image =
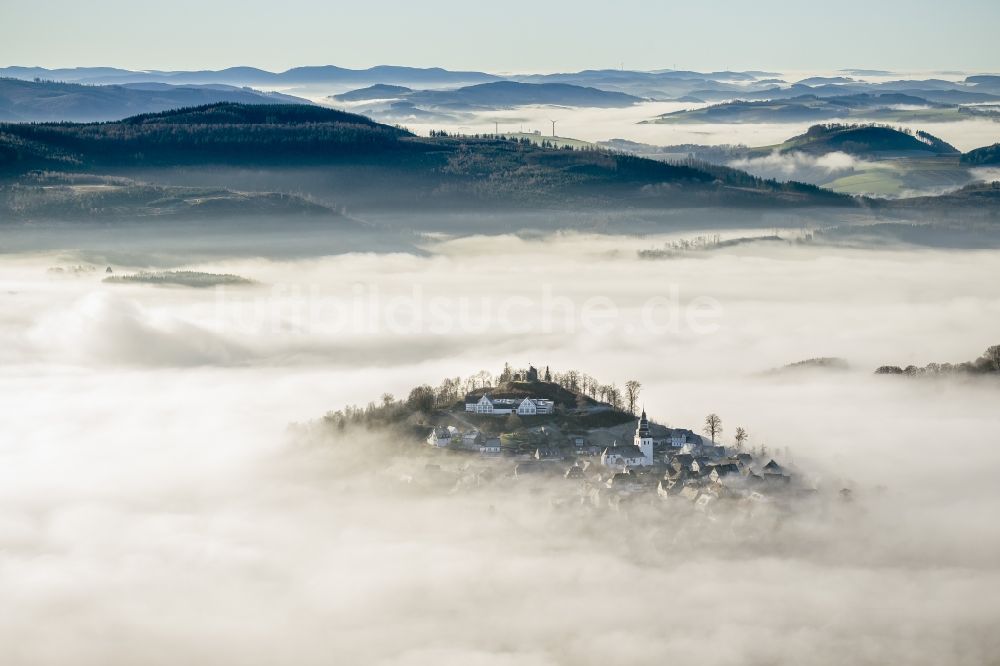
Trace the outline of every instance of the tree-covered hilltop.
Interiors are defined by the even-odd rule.
[[[822,124],[811,126],[806,133],[791,138],[778,147],[779,152],[802,152],[814,154],[825,154],[831,152],[842,152],[858,156],[866,156],[879,153],[920,153],[938,155],[958,155],[960,151],[941,139],[923,131],[875,124]]]
[[[313,106],[284,105],[215,104],[130,117],[121,121],[83,124],[71,123],[0,124],[0,168],[12,172],[41,168],[78,168],[167,166],[209,163],[238,164],[263,164],[325,161],[403,147],[399,139],[413,135],[404,130],[376,123],[363,116]]]
[[[487,136],[451,136],[439,131],[428,137],[416,137],[404,129],[382,125],[362,116],[311,106],[218,104],[134,117],[118,122],[84,124],[64,123],[0,125],[0,173],[15,178],[33,169],[129,175],[133,170],[168,169],[179,166],[209,168],[216,175],[252,166],[268,177],[301,167],[333,169],[324,181],[336,196],[344,194],[376,207],[390,200],[426,207],[552,207],[613,205],[617,207],[794,206],[854,206],[856,200],[808,185],[764,180],[734,169],[691,162],[676,165],[600,149],[572,150],[515,138]]]
[[[992,145],[978,148],[968,152],[962,155],[961,162],[970,166],[991,166],[1000,164],[1000,142]]]
[[[436,422],[441,415],[454,413],[472,421],[485,431],[498,433],[518,430],[528,422],[552,422],[569,428],[606,427],[632,420],[639,407],[639,398],[642,385],[633,379],[621,386],[602,382],[588,374],[577,370],[554,372],[548,367],[513,368],[506,364],[498,374],[483,370],[466,377],[447,377],[436,386],[425,384],[413,388],[405,398],[399,399],[388,393],[364,406],[351,405],[325,415],[324,421],[334,427],[392,428],[424,438],[427,425]],[[555,412],[548,416],[502,419],[465,413],[466,398],[475,399],[485,394],[498,398],[542,398],[554,401]]]

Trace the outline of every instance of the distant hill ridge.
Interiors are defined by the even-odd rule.
[[[307,123],[336,123],[360,125],[371,127],[386,127],[365,116],[325,107],[290,104],[274,105],[220,104],[210,104],[201,106],[175,109],[159,112],[136,115],[119,121],[124,125],[167,124],[245,125],[262,124],[281,125]],[[396,130],[401,133],[410,134],[402,130]]]
[[[113,120],[137,114],[159,112],[172,109],[224,102],[248,104],[270,104],[281,103],[312,104],[307,100],[288,95],[222,85],[172,86],[163,84],[93,85],[47,81],[27,81],[11,78],[0,78],[0,121],[44,122],[53,121],[87,122]]]
[[[390,98],[401,98],[417,106],[425,107],[469,108],[529,105],[533,104],[604,107],[626,107],[643,101],[640,97],[618,92],[602,90],[597,88],[563,83],[526,83],[511,81],[498,81],[472,85],[450,90],[413,90],[400,86],[376,85],[334,96],[333,99],[340,101],[357,101]]]

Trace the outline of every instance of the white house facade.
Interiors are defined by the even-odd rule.
[[[548,399],[536,398],[493,398],[485,394],[477,400],[467,398],[465,408],[467,412],[486,415],[503,416],[514,413],[523,416],[545,415],[554,413],[554,402]]]
[[[643,466],[647,465],[646,459],[641,450],[634,446],[613,446],[607,448],[602,452],[601,459],[601,464],[610,467],[618,467],[622,468],[629,467]]]
[[[480,455],[487,457],[495,457],[501,455],[501,440],[498,438],[492,438],[484,440],[480,447]]]
[[[459,436],[459,431],[452,425],[447,427],[437,427],[433,429],[426,440],[429,445],[439,448],[444,448],[451,444],[452,440]]]

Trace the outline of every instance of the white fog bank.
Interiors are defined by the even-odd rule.
[[[625,238],[564,234],[540,239],[474,237],[428,243],[428,256],[355,254],[298,261],[231,259],[181,268],[242,275],[261,283],[247,289],[205,290],[101,283],[102,273],[50,273],[80,262],[74,255],[6,255],[0,267],[0,583],[0,664],[162,664],[653,664],[694,659],[705,664],[984,664],[999,653],[1000,532],[993,519],[1000,507],[997,382],[872,376],[876,365],[970,360],[1000,340],[1000,252],[753,245],[640,262],[636,251],[663,246],[668,237]],[[380,433],[304,443],[291,423],[306,423],[333,409],[486,368],[496,373],[505,362],[581,370],[619,385],[632,377],[643,382],[642,401],[657,422],[697,430],[709,411],[722,416],[726,442],[738,424],[747,428],[753,445],[784,451],[824,489],[852,488],[854,502],[829,501],[785,522],[743,532],[728,522],[692,522],[681,516],[554,510],[544,494],[512,493],[412,496],[394,491],[390,463],[378,457]],[[851,370],[763,375],[769,369],[818,355],[844,357]]]

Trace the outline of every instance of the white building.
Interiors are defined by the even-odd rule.
[[[611,467],[619,467],[623,468],[628,467],[641,466],[645,465],[645,458],[641,451],[634,446],[618,446],[616,445],[605,449],[602,453],[601,458],[601,463],[606,466]]]
[[[554,413],[554,402],[548,399],[536,398],[493,398],[485,394],[477,400],[466,398],[466,411],[478,414],[500,416],[509,415],[513,413],[523,416],[545,415]]]
[[[613,446],[605,449],[601,456],[601,461],[603,465],[611,467],[632,467],[651,466],[654,461],[654,449],[653,440],[650,434],[648,420],[644,410],[639,419],[633,441],[633,446]]]
[[[641,450],[644,457],[648,460],[648,464],[652,465],[654,452],[653,440],[650,433],[648,420],[645,412],[643,409],[634,437],[634,446]]]
[[[485,440],[480,446],[480,451],[481,455],[489,457],[500,456],[501,454],[501,440],[498,438],[491,438]]]
[[[452,425],[447,427],[437,427],[433,429],[426,440],[428,444],[440,448],[446,447],[451,443],[453,439],[459,435],[459,431]]]

